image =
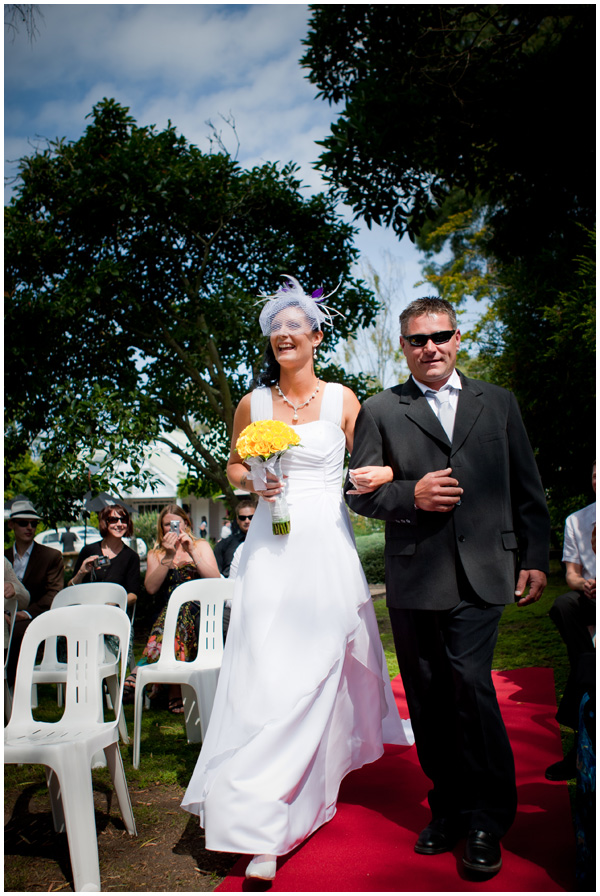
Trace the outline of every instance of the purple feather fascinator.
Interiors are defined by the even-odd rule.
[[[259,322],[263,335],[269,336],[271,332],[273,319],[284,309],[291,306],[300,308],[309,320],[313,329],[321,329],[324,323],[333,326],[332,316],[337,315],[344,316],[339,312],[326,306],[324,302],[340,288],[340,283],[329,295],[324,295],[324,288],[319,288],[310,295],[305,293],[296,278],[289,275],[283,275],[284,283],[274,294],[270,295],[261,292],[258,298],[265,303],[259,317]]]

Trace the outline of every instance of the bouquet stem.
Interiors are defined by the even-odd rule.
[[[280,535],[286,535],[290,533],[291,526],[290,517],[290,512],[284,492],[276,496],[275,501],[270,503],[273,534]],[[281,467],[281,458],[277,456],[274,467],[274,474],[283,482],[283,477]]]

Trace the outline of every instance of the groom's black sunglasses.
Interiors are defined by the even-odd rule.
[[[430,339],[432,341],[437,345],[443,344],[448,342],[456,332],[456,330],[452,330],[448,331],[441,331],[430,334],[417,334],[409,335],[404,337],[409,344],[414,347],[424,347]]]

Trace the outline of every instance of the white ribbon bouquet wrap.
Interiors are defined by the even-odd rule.
[[[249,466],[254,486],[266,488],[268,471],[282,481],[281,457],[285,450],[300,444],[300,438],[292,428],[281,421],[273,420],[262,420],[252,423],[243,430],[236,442],[236,450],[241,459]],[[289,534],[291,527],[290,512],[285,496],[282,491],[269,505],[271,510],[272,526],[273,533],[279,535]]]

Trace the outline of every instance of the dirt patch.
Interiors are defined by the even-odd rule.
[[[237,855],[207,851],[204,847],[204,836],[197,819],[178,808],[184,792],[180,787],[163,785],[130,792],[138,833],[137,837],[130,837],[125,830],[112,789],[93,782],[102,890],[128,892],[213,891],[235,864]],[[23,787],[5,791],[5,863],[4,892],[55,891],[73,892],[73,883],[66,835],[54,833],[48,795],[40,787],[38,775],[32,775],[32,782]]]

